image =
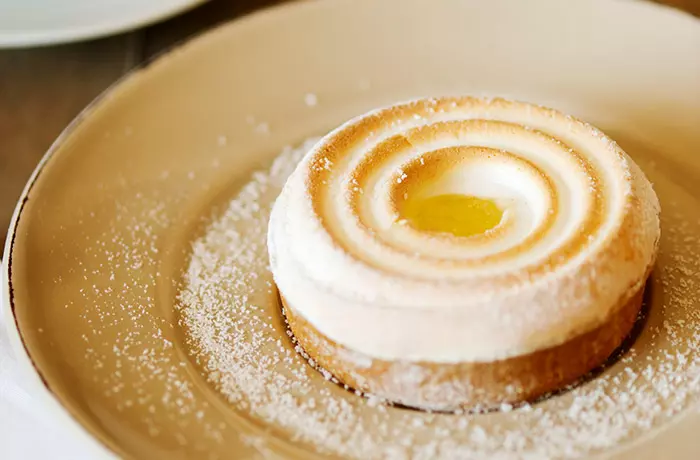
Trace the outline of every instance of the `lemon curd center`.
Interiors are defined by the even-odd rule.
[[[460,237],[468,237],[482,234],[494,228],[500,223],[504,213],[493,200],[458,194],[443,194],[431,196],[405,200],[400,216],[405,219],[416,229],[420,231],[443,233],[448,233]]]

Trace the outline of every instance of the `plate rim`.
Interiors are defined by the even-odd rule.
[[[30,198],[30,194],[40,175],[61,145],[101,102],[108,98],[112,91],[123,82],[123,78],[132,74],[138,74],[144,67],[139,67],[129,72],[109,86],[86,106],[78,114],[61,132],[46,151],[33,171],[21,193],[12,215],[4,246],[4,256],[0,262],[0,327],[6,332],[10,348],[23,381],[32,387],[32,396],[36,398],[48,415],[53,417],[73,435],[93,451],[97,458],[117,458],[115,452],[83,426],[68,407],[63,404],[52,390],[48,382],[30,354],[22,335],[15,311],[15,305],[13,297],[12,270],[13,250],[17,232],[17,228],[24,207]]]
[[[321,0],[293,0],[282,4],[272,5],[249,12],[233,19],[202,30],[188,36],[134,66],[110,84],[93,99],[67,124],[42,156],[27,181],[14,208],[3,247],[5,256],[0,259],[0,327],[6,332],[10,346],[20,373],[25,382],[32,387],[32,395],[36,397],[44,410],[58,422],[57,426],[62,426],[85,445],[98,458],[110,459],[119,457],[121,451],[87,429],[78,419],[71,409],[62,403],[51,387],[29,352],[21,332],[15,312],[16,307],[13,299],[12,270],[13,251],[17,233],[17,229],[24,208],[30,197],[31,192],[41,175],[62,145],[97,108],[125,85],[135,81],[143,75],[152,65],[162,63],[172,54],[180,51],[196,42],[206,39],[220,33],[222,29],[262,17],[279,10],[283,10],[305,4],[328,3]],[[209,0],[193,0],[202,4]],[[0,35],[0,48],[2,43]]]
[[[13,300],[12,267],[13,251],[22,212],[37,181],[63,144],[98,107],[127,85],[136,82],[153,65],[161,65],[173,54],[183,51],[189,46],[200,45],[230,27],[236,27],[257,20],[263,20],[266,16],[280,14],[289,9],[324,6],[330,4],[330,0],[292,0],[278,4],[268,5],[191,34],[136,65],[111,83],[84,107],[62,130],[43,155],[27,181],[14,208],[3,247],[5,256],[0,261],[0,328],[4,328],[21,375],[31,387],[32,395],[38,399],[46,413],[62,425],[64,429],[80,439],[86,448],[90,449],[96,458],[117,458],[124,453],[81,424],[70,408],[61,402],[34,361],[23,339],[15,312],[16,307]],[[686,11],[670,5],[656,3],[651,0],[636,0],[627,2],[637,8],[651,8],[686,17],[700,24],[700,19]],[[94,35],[76,36],[65,41],[29,43],[18,47],[48,44],[68,43],[86,38],[96,38],[134,28],[140,25],[126,25],[120,30],[98,32]],[[660,431],[655,430],[629,443],[612,448],[606,453],[595,454],[596,458],[615,454],[622,449],[645,442]],[[146,25],[175,15],[204,3],[209,0],[189,0],[182,9],[158,17],[145,20],[141,25]],[[678,424],[683,418],[682,414],[671,423]],[[595,0],[599,3],[611,3],[616,0]],[[0,33],[0,49],[6,46]],[[537,0],[543,3],[557,0]]]
[[[94,98],[67,124],[42,156],[27,181],[14,208],[3,247],[4,255],[0,261],[0,327],[6,331],[11,350],[23,379],[32,387],[32,392],[40,401],[47,414],[53,417],[73,435],[82,440],[86,447],[92,450],[96,458],[112,459],[124,454],[121,450],[85,427],[69,407],[63,404],[51,387],[29,352],[21,332],[15,312],[16,307],[13,299],[12,270],[13,251],[22,212],[38,179],[64,143],[98,107],[126,85],[134,82],[153,66],[161,64],[172,55],[200,42],[212,38],[227,28],[262,19],[269,15],[281,14],[288,9],[331,3],[325,0],[291,0],[284,3],[269,5],[249,12],[187,36],[137,64],[111,83]],[[209,0],[194,0],[196,2],[203,3]],[[2,42],[0,37],[0,49],[2,49]]]

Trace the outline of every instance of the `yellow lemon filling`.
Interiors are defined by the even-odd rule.
[[[493,200],[458,194],[443,194],[423,198],[409,199],[402,205],[401,217],[405,219],[416,229],[420,231],[442,233],[448,233],[460,237],[468,237],[482,234],[494,228],[500,223],[504,213]]]

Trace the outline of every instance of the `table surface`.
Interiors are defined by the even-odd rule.
[[[142,29],[102,39],[73,44],[14,50],[0,50],[0,242],[4,242],[6,231],[17,200],[26,182],[39,160],[63,129],[87,104],[118,78],[131,69],[191,35],[259,8],[282,2],[278,0],[212,0],[197,8],[170,20]],[[700,16],[700,0],[665,0],[659,1]]]

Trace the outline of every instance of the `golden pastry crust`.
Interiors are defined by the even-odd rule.
[[[281,297],[287,323],[297,342],[316,364],[350,387],[386,400],[413,408],[445,411],[466,410],[480,410],[529,401],[572,384],[584,375],[602,365],[622,343],[634,326],[642,306],[644,289],[643,285],[621,301],[610,318],[598,327],[575,337],[557,346],[516,357],[489,362],[463,362],[455,363],[388,361],[364,356],[332,341],[315,328]]]

